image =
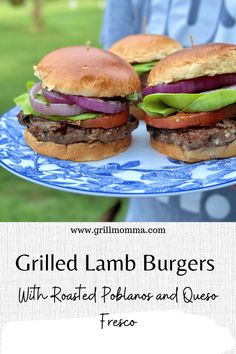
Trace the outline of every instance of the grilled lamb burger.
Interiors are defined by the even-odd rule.
[[[179,51],[162,60],[151,72],[148,79],[148,86],[144,91],[144,101],[140,105],[145,112],[145,119],[151,138],[151,145],[160,152],[178,160],[189,162],[194,162],[218,158],[224,158],[236,156],[236,45],[221,43],[201,45]]]
[[[128,95],[135,95],[141,90],[138,76],[131,66],[119,57],[115,55],[96,48],[75,46],[59,49],[45,56],[35,68],[35,74],[41,81],[36,84],[29,83],[29,93],[21,95],[15,101],[22,109],[18,116],[19,123],[27,127],[25,135],[26,142],[32,149],[41,154],[61,159],[76,161],[87,161],[103,159],[117,154],[127,149],[131,142],[131,132],[138,127],[138,121],[130,115],[127,100]]]
[[[108,51],[115,53],[132,65],[138,74],[140,78],[142,85],[143,89],[147,86],[147,78],[149,73],[152,69],[160,60],[171,54],[183,48],[180,43],[166,36],[153,34],[138,34],[136,35],[132,35],[125,37],[114,44]],[[144,115],[143,111],[138,108],[137,105],[138,101],[131,103],[130,101],[131,111],[138,119],[143,119]]]

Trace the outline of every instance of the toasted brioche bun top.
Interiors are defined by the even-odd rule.
[[[165,58],[168,55],[181,49],[182,47],[180,43],[166,36],[161,35],[149,34],[138,34],[136,35],[132,35],[125,37],[114,44],[109,50],[109,51],[118,55],[130,63],[144,63]]]
[[[212,44],[197,45],[190,48],[180,50],[164,59],[153,68],[148,77],[148,86],[151,86],[195,78],[203,76],[211,76],[230,73],[236,73],[236,45],[221,43],[210,43]]]
[[[125,96],[131,93],[140,91],[140,81],[138,76],[132,66],[119,57],[112,53],[107,52],[101,49],[84,46],[76,46],[72,47],[68,47],[56,50],[50,53],[43,58],[35,68],[35,74],[42,82],[42,87],[50,90],[54,90],[64,94],[79,95],[90,97],[106,97]]]

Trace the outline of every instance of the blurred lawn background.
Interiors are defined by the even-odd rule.
[[[36,31],[32,17],[33,1],[25,0],[23,6],[13,6],[7,1],[0,1],[0,115],[15,105],[12,99],[25,91],[25,85],[28,80],[34,79],[32,68],[45,54],[59,47],[84,44],[89,40],[93,46],[100,46],[99,39],[105,2],[100,0],[70,0],[45,0],[42,5],[43,27],[41,31]],[[0,221],[99,221],[104,213],[117,201],[113,198],[104,198],[78,195],[45,188],[25,181],[11,174],[0,167]],[[128,201],[123,200],[121,210],[115,220],[123,221]]]

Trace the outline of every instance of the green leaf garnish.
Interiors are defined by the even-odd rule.
[[[45,118],[49,120],[58,121],[68,120],[71,121],[77,121],[91,119],[95,118],[102,115],[101,113],[96,113],[97,112],[93,113],[83,113],[79,115],[75,116],[64,117],[60,116],[46,116]]]
[[[135,92],[137,93],[132,93],[126,96],[126,100],[131,101],[137,101],[142,97],[141,93],[139,93]]]
[[[166,117],[173,114],[178,111],[190,113],[201,112],[205,112],[217,110],[229,105],[236,103],[236,90],[221,89],[207,93],[191,94],[171,94],[159,93],[153,94],[146,96],[141,104],[139,104],[139,107],[149,114],[154,116],[157,115],[162,115]]]
[[[131,66],[133,66],[138,75],[142,75],[144,73],[151,71],[153,68],[158,62],[159,61],[151,61],[153,62],[143,63],[134,64]]]

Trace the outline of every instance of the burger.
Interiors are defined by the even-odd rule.
[[[138,34],[136,35],[132,35],[125,37],[114,44],[109,50],[109,51],[118,55],[132,65],[135,70],[139,76],[142,84],[143,89],[146,87],[148,74],[159,61],[164,58],[170,54],[182,49],[181,44],[175,40],[163,35],[149,34]],[[136,97],[136,102],[130,102],[131,112],[139,119],[143,119],[144,117],[143,111],[138,108],[137,105],[139,103],[140,97]]]
[[[148,78],[148,86],[144,91],[144,99],[140,106],[145,112],[145,121],[150,135],[153,148],[174,159],[187,162],[197,162],[211,159],[226,158],[236,156],[236,45],[220,43],[200,45],[178,51],[164,59],[152,69]]]
[[[29,92],[18,97],[15,101],[21,108],[18,118],[20,124],[27,127],[25,134],[26,143],[37,153],[60,159],[76,161],[89,161],[103,159],[117,154],[127,149],[131,143],[131,132],[138,127],[138,121],[129,113],[128,98],[139,93],[141,89],[139,78],[132,66],[116,55],[90,46],[76,46],[55,50],[44,57],[35,68],[35,74],[41,82],[28,84]]]

